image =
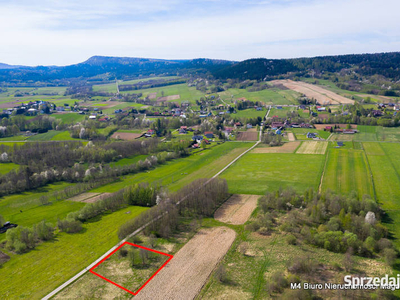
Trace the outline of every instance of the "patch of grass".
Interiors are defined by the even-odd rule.
[[[125,176],[118,182],[109,184],[105,186],[92,190],[91,192],[115,192],[129,185],[145,181],[150,182],[156,182],[169,188],[170,190],[175,191],[192,181],[196,179],[212,177],[235,157],[253,145],[250,143],[246,143],[228,142],[223,144],[211,147],[203,151],[199,151],[188,157],[175,160],[168,162],[164,165],[160,166],[153,170],[132,175]],[[241,150],[236,150],[238,148]]]
[[[24,226],[30,226],[44,219],[48,221],[55,222],[58,217],[65,216],[68,212],[78,210],[82,205],[75,202],[67,202],[66,204],[62,201],[47,205],[42,205],[39,200],[41,196],[46,196],[55,191],[61,190],[71,185],[71,183],[59,182],[60,183],[51,184],[37,189],[33,191],[7,196],[0,198],[0,212],[7,221],[15,222]],[[0,240],[6,237],[2,234],[0,236]],[[52,202],[54,199],[50,199]]]
[[[52,117],[54,117],[57,119],[63,120],[62,121],[62,123],[67,124],[76,123],[84,120],[86,116],[81,114],[75,113],[66,113],[62,114],[53,114]]]
[[[237,118],[255,118],[259,117],[263,118],[266,114],[267,111],[264,109],[261,111],[257,111],[256,109],[252,108],[251,109],[239,110],[237,110],[237,113],[231,115]]]
[[[132,164],[136,163],[140,160],[145,160],[147,156],[148,155],[138,155],[133,157],[125,158],[121,159],[116,162],[110,163],[110,166],[114,167],[119,166],[129,165]]]
[[[1,145],[1,141],[23,141],[27,139],[27,137],[23,135],[17,135],[16,136],[6,137],[4,138],[0,138],[0,143]]]
[[[65,132],[61,132],[51,138],[51,140],[63,141],[67,140],[71,140],[82,141],[82,140],[74,138],[73,139],[68,131],[63,131]]]
[[[157,98],[163,96],[180,95],[180,99],[174,100],[172,102],[177,102],[188,101],[192,103],[204,96],[204,93],[195,89],[195,87],[190,87],[185,83],[181,84],[166,86],[139,90],[131,91],[127,91],[121,92],[121,94],[128,93],[142,93],[144,98],[151,93],[156,93]]]
[[[53,139],[53,137],[54,137],[60,133],[59,131],[51,130],[45,133],[35,135],[31,136],[26,140],[30,141],[48,141]]]
[[[143,207],[136,207],[132,206],[101,217],[100,220],[83,224],[83,228],[82,232],[75,234],[58,233],[53,241],[43,243],[37,246],[36,249],[25,254],[19,255],[11,255],[11,259],[0,268],[0,276],[7,279],[7,284],[0,285],[0,293],[4,299],[39,299],[76,274],[97,259],[118,242],[117,232],[119,227],[128,220],[134,218],[147,209]]]
[[[16,172],[19,168],[19,165],[12,163],[0,163],[0,175],[3,175],[11,171],[12,170],[16,170]]]
[[[400,191],[398,187],[400,186],[400,182],[399,175],[391,161],[389,157],[385,155],[374,155],[373,152],[368,152],[366,151],[373,176],[377,198],[381,205],[384,210],[399,210],[399,201],[396,199],[400,199]]]
[[[251,101],[258,101],[262,102],[266,104],[280,104],[282,105],[287,104],[291,104],[295,103],[295,100],[300,94],[294,91],[286,90],[280,90],[275,88],[271,88],[260,91],[250,92],[245,89],[240,89],[232,88],[225,91],[218,93],[223,100],[229,104],[232,99],[233,94],[233,100],[243,97]]]
[[[329,189],[338,193],[347,194],[355,190],[360,198],[365,194],[369,195],[373,198],[373,190],[371,177],[365,155],[363,151],[344,149],[329,149],[328,152],[327,162],[322,183],[322,190],[327,190]]]
[[[313,188],[317,190],[324,165],[325,155],[316,155],[280,154],[266,153],[260,154],[248,153],[239,160],[220,176],[227,179],[230,193],[241,194],[256,194],[260,195],[264,194],[268,191],[275,191],[281,187],[284,188],[291,187],[298,191],[303,191],[309,188]]]

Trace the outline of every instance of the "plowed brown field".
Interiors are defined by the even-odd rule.
[[[184,246],[177,252],[169,263],[132,299],[137,300],[185,300],[194,299],[199,292],[218,263],[226,253],[235,239],[236,235],[235,231],[229,228],[223,227],[208,229],[202,229]]]
[[[323,105],[334,104],[353,104],[354,100],[344,97],[333,92],[316,85],[309,84],[304,82],[288,80],[276,80],[271,82],[275,85],[281,84],[290,89],[305,95],[309,98],[313,98],[317,100],[319,104]]]
[[[232,196],[215,212],[214,217],[217,220],[222,222],[236,225],[243,224],[247,221],[251,214],[257,206],[257,199],[261,196],[255,195],[241,195],[237,194]]]

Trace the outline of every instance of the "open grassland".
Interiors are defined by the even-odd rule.
[[[0,198],[0,214],[8,221],[25,226],[30,226],[43,220],[54,223],[57,221],[57,218],[63,218],[70,212],[78,210],[83,206],[82,204],[65,201],[54,201],[54,198],[49,200],[54,202],[46,205],[42,205],[39,197],[46,196],[55,191],[61,190],[72,184],[63,182],[48,185],[37,189],[34,191],[7,196]],[[5,234],[0,235],[0,240],[5,239]]]
[[[250,153],[245,155],[222,174],[220,176],[226,179],[231,193],[240,194],[255,194],[260,195],[264,194],[268,191],[274,191],[282,187],[283,189],[291,187],[298,191],[303,191],[309,188],[317,189],[318,187],[324,164],[325,157],[322,155],[314,155],[280,154],[267,153],[257,154]]]
[[[59,114],[52,114],[51,116],[56,118],[62,120],[63,123],[67,124],[76,123],[84,120],[86,116],[81,114],[75,113],[63,113]]]
[[[325,154],[328,144],[328,142],[314,141],[306,141],[302,143],[302,144],[296,152],[298,154]]]
[[[194,103],[202,97],[204,97],[204,93],[198,90],[194,87],[190,87],[185,83],[181,84],[166,86],[140,90],[130,91],[124,91],[120,94],[129,93],[142,93],[144,97],[149,96],[147,95],[156,93],[156,98],[170,96],[179,94],[180,98],[172,102],[177,102],[188,101]]]
[[[319,86],[310,84],[304,82],[288,80],[276,80],[271,83],[276,84],[281,84],[290,89],[302,94],[305,94],[308,98],[312,99],[313,98],[317,100],[319,104],[323,105],[330,104],[353,104],[354,100],[344,97],[333,92],[325,89]]]
[[[288,113],[294,111],[294,108],[292,107],[283,107],[279,109],[277,108],[271,108],[269,115],[269,117],[278,116],[276,117],[282,118],[286,118]]]
[[[214,276],[211,277],[196,299],[233,299],[237,300],[258,299],[280,299],[278,294],[275,298],[270,296],[266,288],[273,274],[278,271],[286,272],[287,266],[294,258],[310,256],[320,264],[324,264],[327,268],[319,269],[316,277],[319,278],[318,282],[325,281],[320,278],[329,278],[328,282],[340,282],[347,273],[343,270],[338,272],[334,268],[334,264],[342,265],[344,254],[331,252],[320,248],[316,248],[305,243],[298,245],[289,245],[285,240],[285,234],[274,233],[269,236],[265,236],[255,233],[251,233],[241,228],[237,227],[238,236],[230,249],[223,259],[221,264],[225,267],[227,279],[225,283],[220,281]],[[392,271],[381,261],[377,261],[373,259],[363,258],[357,256],[353,256],[357,269],[361,270],[370,276],[383,276]],[[319,295],[323,299],[340,299],[340,296],[334,291],[328,291],[326,295],[322,290]],[[207,218],[203,223],[212,226],[221,224]],[[244,255],[239,250],[244,243],[248,249]]]
[[[214,218],[219,221],[222,222],[236,225],[243,224],[247,221],[257,205],[257,201],[259,197],[258,195],[238,195],[236,194],[231,196],[228,200],[221,205],[214,214]]]
[[[277,104],[280,105],[292,104],[296,103],[296,99],[300,94],[293,91],[287,90],[281,90],[273,88],[266,89],[261,91],[250,92],[244,89],[231,88],[219,93],[218,93],[223,100],[229,104],[232,99],[233,95],[233,100],[240,98],[246,98],[246,99],[254,102],[259,101],[269,105]]]
[[[202,229],[183,247],[176,253],[166,268],[162,269],[139,293],[134,299],[146,299],[150,300],[163,299],[194,299],[201,290],[215,267],[224,256],[231,246],[236,236],[236,232],[230,228],[224,227],[219,227],[210,229]]]
[[[74,138],[71,137],[69,132],[67,131],[60,131],[50,130],[48,132],[31,136],[26,139],[26,141],[33,141],[37,142],[42,141],[66,141],[73,140],[82,141],[82,140]]]
[[[365,194],[374,197],[373,187],[370,173],[364,152],[360,150],[342,149],[329,149],[327,160],[322,182],[322,191],[329,190],[343,194],[348,194],[355,190],[360,198]]]
[[[4,141],[4,142],[9,141],[21,141],[21,142],[26,140],[27,138],[26,136],[22,135],[18,135],[9,137],[1,138],[0,137],[0,144],[2,144],[1,142]]]
[[[148,155],[137,155],[130,157],[121,159],[116,162],[111,163],[109,164],[113,167],[118,166],[122,166],[136,163],[140,160],[145,160],[147,156]]]
[[[233,117],[238,118],[255,118],[259,117],[263,118],[266,114],[266,112],[265,107],[263,110],[259,111],[253,108],[249,109],[241,110],[239,110],[238,109],[236,114],[232,114]]]
[[[93,271],[108,279],[131,291],[137,291],[157,270],[169,257],[158,254],[150,255],[154,253],[149,251],[145,252],[152,257],[148,259],[146,264],[142,265],[138,251],[134,246],[126,245],[120,249],[131,251],[135,249],[136,253],[135,262],[135,266],[132,267],[129,261],[129,257],[120,257],[119,251],[115,253],[98,267]],[[115,299],[128,299],[132,296],[122,289],[93,274],[88,272],[74,283],[56,295],[53,299]]]
[[[39,299],[73,276],[98,258],[118,242],[117,231],[120,226],[128,220],[135,217],[147,209],[142,207],[131,207],[103,216],[83,225],[84,229],[82,232],[74,234],[58,233],[54,241],[43,243],[37,246],[35,250],[29,252],[22,255],[11,255],[11,259],[0,268],[0,276],[7,279],[7,284],[0,285],[0,293],[3,299]]]
[[[200,151],[188,157],[174,160],[147,172],[124,176],[121,181],[102,187],[93,190],[90,192],[115,192],[127,186],[141,182],[156,182],[169,188],[170,190],[175,191],[196,179],[203,178],[208,178],[213,176],[235,158],[253,145],[253,143],[245,142],[241,143],[235,142],[228,142],[223,144],[214,146],[202,151]]]
[[[82,141],[84,144],[85,142],[80,139],[74,138],[73,139],[68,131],[64,131],[62,132],[61,132],[51,138],[52,141],[73,141],[71,140],[78,141]]]
[[[380,143],[363,143],[364,148],[370,165],[374,180],[375,189],[378,201],[380,202],[384,210],[398,210],[399,208],[400,189],[398,188],[400,185],[400,180],[399,175],[394,166],[390,157],[387,156],[383,150]]]
[[[130,80],[126,81],[118,80],[118,85],[128,85],[135,84],[141,82],[146,82],[150,80],[158,80],[162,79],[169,80],[181,78],[178,76],[165,76],[163,77],[152,77],[140,79]],[[93,85],[93,91],[97,92],[98,91],[112,93],[117,93],[116,83],[112,82],[110,83]],[[135,92],[137,91],[133,90],[132,91],[128,91],[126,92],[137,93]]]
[[[292,153],[300,146],[301,142],[297,141],[295,142],[289,142],[285,143],[281,146],[277,147],[267,147],[257,146],[253,151],[252,149],[251,153]]]
[[[19,168],[19,165],[12,163],[0,163],[0,175],[3,175],[11,171],[12,170],[16,170],[16,172]]]
[[[385,153],[381,146],[381,143],[377,143],[369,142],[371,143],[366,142],[364,144],[363,142],[363,147],[367,155],[375,155],[384,156],[385,154]]]

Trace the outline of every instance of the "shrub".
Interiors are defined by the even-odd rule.
[[[119,250],[119,256],[122,257],[126,257],[128,254],[128,250],[127,250],[123,248]]]
[[[53,226],[49,223],[46,223],[44,220],[35,225],[33,229],[39,239],[44,240],[42,241],[51,240],[54,236],[54,230]]]
[[[291,234],[290,234],[286,236],[286,242],[290,245],[295,245],[297,242],[297,240],[295,236]]]
[[[386,262],[389,266],[393,266],[395,262],[397,255],[396,251],[395,250],[390,248],[386,248],[383,252],[384,257]]]
[[[58,220],[57,225],[57,226],[61,231],[69,233],[76,233],[81,231],[82,229],[82,223],[79,221],[72,219],[68,218],[63,220]]]
[[[284,288],[288,286],[288,282],[283,273],[284,272],[274,272],[272,276],[269,283],[267,288],[269,292],[281,293],[282,292]]]
[[[13,245],[14,249],[15,249],[16,253],[20,254],[25,252],[27,249],[27,248],[26,244],[20,241],[21,240],[16,240]]]
[[[222,265],[221,265],[216,269],[215,273],[215,277],[219,282],[223,283],[227,282],[227,276],[225,267]]]

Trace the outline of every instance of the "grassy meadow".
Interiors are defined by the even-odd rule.
[[[329,190],[344,194],[348,194],[354,191],[361,197],[365,194],[373,197],[373,187],[367,161],[364,152],[360,150],[344,149],[329,149],[326,160],[326,164],[322,182],[322,190]]]
[[[142,182],[155,182],[167,187],[173,192],[196,179],[211,177],[215,174],[241,153],[252,146],[252,143],[238,143],[227,143],[211,146],[207,149],[202,151],[198,151],[194,154],[188,157],[174,160],[167,163],[152,170],[145,172],[122,177],[120,181],[92,190],[90,192],[115,192],[127,186]]]
[[[231,193],[242,194],[256,194],[260,195],[264,194],[268,191],[274,191],[280,188],[286,188],[291,187],[298,191],[303,191],[309,188],[318,189],[320,179],[324,165],[325,159],[325,155],[305,155],[286,153],[250,153],[245,155],[220,176],[226,179]]]
[[[87,223],[83,224],[84,229],[79,233],[74,234],[58,233],[53,241],[45,242],[39,245],[33,250],[27,253],[20,255],[15,255],[11,254],[11,259],[0,268],[0,276],[7,279],[7,284],[0,285],[0,295],[5,299],[39,299],[79,272],[102,255],[118,242],[117,232],[120,225],[140,214],[148,208],[132,206],[107,215],[101,216]]]

